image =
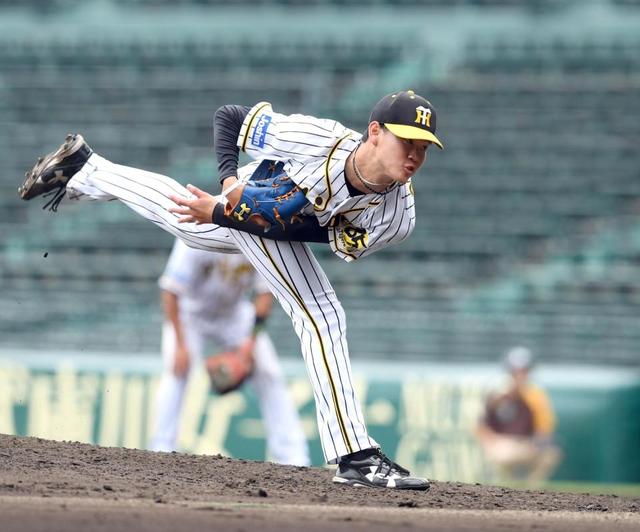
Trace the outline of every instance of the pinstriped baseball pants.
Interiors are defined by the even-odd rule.
[[[299,242],[280,242],[214,225],[178,224],[178,215],[167,210],[175,204],[167,197],[171,194],[192,197],[187,189],[172,179],[158,174],[112,163],[94,153],[85,165],[67,184],[67,200],[108,201],[118,199],[147,219],[181,239],[189,246],[207,250],[231,253],[242,252],[268,283],[272,292],[291,319],[299,339],[308,374],[314,393],[319,434],[325,458],[328,463],[335,463],[340,456],[379,445],[368,436],[361,408],[354,388],[346,336],[346,320],[344,311],[328,279],[307,245]]]

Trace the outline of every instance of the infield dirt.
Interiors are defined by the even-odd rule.
[[[271,532],[277,530],[297,531],[358,530],[373,532],[398,528],[405,530],[510,530],[523,529],[560,530],[640,530],[640,499],[615,496],[519,490],[489,486],[435,481],[428,492],[409,492],[339,486],[331,482],[332,471],[324,468],[307,468],[231,459],[219,456],[202,456],[100,447],[74,442],[64,442],[0,435],[0,531],[5,532],[48,531],[82,532],[103,531],[151,531],[210,530]]]

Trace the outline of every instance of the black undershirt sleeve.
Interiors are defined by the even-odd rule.
[[[304,216],[302,222],[292,224],[287,226],[286,231],[280,225],[272,225],[266,232],[262,226],[248,220],[241,222],[231,217],[224,214],[224,207],[221,203],[215,204],[212,220],[215,224],[266,238],[272,240],[329,243],[328,228],[321,226],[315,216]]]
[[[231,105],[223,105],[216,111],[214,119],[214,145],[218,166],[219,179],[221,183],[229,176],[237,176],[239,161],[239,150],[237,143],[242,124],[251,108],[247,106]],[[213,223],[222,226],[257,235],[272,240],[329,243],[328,229],[321,226],[315,216],[304,217],[303,222],[289,225],[285,231],[281,226],[273,225],[266,232],[262,226],[250,221],[241,222],[224,214],[224,206],[220,203],[215,206],[212,218]]]
[[[224,105],[217,110],[214,117],[214,147],[218,164],[218,173],[221,184],[226,177],[237,175],[239,160],[239,149],[236,145],[243,121],[249,112],[251,108],[247,106],[233,105]]]

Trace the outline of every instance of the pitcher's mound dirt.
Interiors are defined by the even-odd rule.
[[[640,498],[522,490],[436,481],[428,492],[408,492],[340,486],[331,482],[332,473],[329,469],[297,467],[231,459],[219,456],[201,456],[99,447],[86,444],[0,435],[0,512],[3,532],[35,530],[81,532],[127,530],[146,531],[201,530],[285,530],[311,532],[317,530],[347,530],[388,531],[390,527],[433,530],[500,530],[539,528],[546,530],[640,530]]]

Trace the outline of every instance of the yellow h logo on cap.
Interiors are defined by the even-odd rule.
[[[423,126],[430,127],[431,109],[427,108],[423,106],[418,106],[416,109],[417,116],[416,117],[415,123],[419,123]]]

